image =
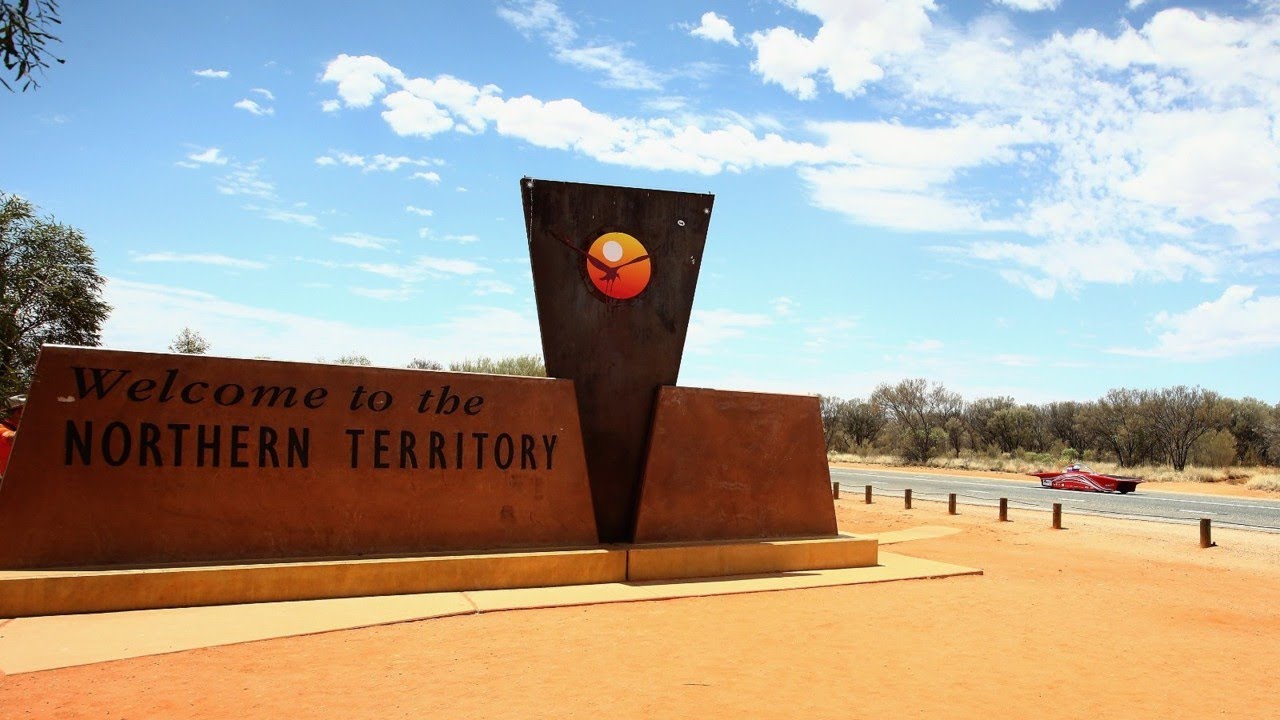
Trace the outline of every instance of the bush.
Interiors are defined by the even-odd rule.
[[[1236,437],[1230,432],[1226,430],[1214,430],[1206,433],[1196,440],[1192,447],[1191,455],[1193,463],[1204,466],[1221,468],[1230,466],[1235,459],[1237,447]]]

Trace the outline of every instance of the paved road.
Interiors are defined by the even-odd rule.
[[[985,479],[977,477],[831,467],[832,482],[840,482],[843,496],[861,497],[865,486],[871,484],[877,503],[901,498],[906,487],[912,489],[914,500],[946,501],[948,493],[956,493],[960,504],[997,506],[1000,497],[1008,497],[1011,519],[1020,510],[1038,509],[1050,510],[1053,503],[1062,503],[1064,515],[1077,513],[1118,516],[1163,522],[1197,523],[1200,518],[1210,518],[1216,525],[1280,533],[1280,500],[1258,500],[1220,496],[1200,496],[1163,492],[1147,489],[1154,485],[1140,485],[1135,493],[1126,495],[1053,490],[1029,484]]]

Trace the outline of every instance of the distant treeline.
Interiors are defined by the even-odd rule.
[[[822,417],[828,451],[899,455],[909,462],[923,462],[940,455],[1040,453],[1065,460],[1086,459],[1113,461],[1123,466],[1168,464],[1180,472],[1190,463],[1214,467],[1233,465],[1280,465],[1280,408],[1252,398],[1232,399],[1198,387],[1178,386],[1156,390],[1114,389],[1095,401],[1019,404],[1010,397],[986,397],[968,401],[937,383],[910,378],[893,385],[879,385],[867,400],[821,397]]]

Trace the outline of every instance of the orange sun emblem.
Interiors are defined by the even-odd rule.
[[[650,257],[645,247],[634,236],[621,232],[608,232],[597,238],[585,252],[562,238],[556,238],[584,257],[586,274],[596,289],[607,297],[616,300],[626,300],[639,295],[648,285],[651,275]]]

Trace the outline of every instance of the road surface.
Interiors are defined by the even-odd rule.
[[[1200,496],[1162,492],[1152,489],[1156,484],[1142,484],[1133,494],[1123,495],[1046,489],[1037,485],[972,477],[872,469],[858,469],[831,467],[831,480],[841,484],[842,496],[861,498],[866,485],[872,485],[875,502],[901,501],[904,489],[911,488],[914,501],[946,501],[948,493],[956,493],[958,504],[996,506],[1000,497],[1008,498],[1011,520],[1021,510],[1051,510],[1053,503],[1062,503],[1064,515],[1089,514],[1177,523],[1197,523],[1200,518],[1209,518],[1215,525],[1280,533],[1280,500],[1260,500],[1222,496]]]

